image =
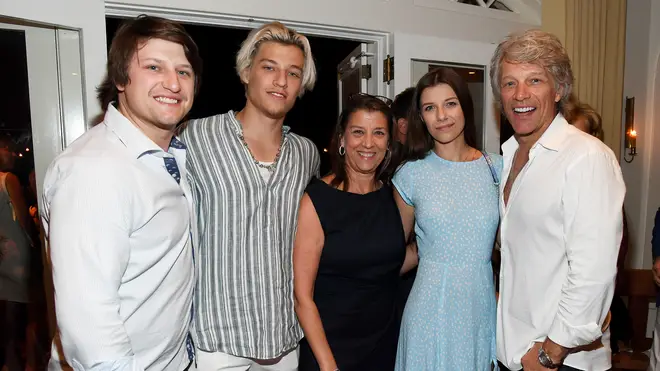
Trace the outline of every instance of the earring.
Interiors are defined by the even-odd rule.
[[[345,149],[343,145],[341,145],[338,150],[338,152],[340,156],[344,156],[345,154]]]

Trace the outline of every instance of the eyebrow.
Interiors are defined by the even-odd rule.
[[[261,63],[266,62],[271,63],[276,65],[280,65],[276,61],[271,59],[264,58],[259,61]],[[290,68],[295,68],[301,71],[303,70],[303,68],[299,66],[295,65],[291,65]]]
[[[353,129],[357,128],[360,129],[365,129],[364,127],[354,124],[350,124],[349,127],[349,129]],[[375,127],[371,130],[384,130],[387,128],[384,126],[377,126],[379,127]]]
[[[457,96],[453,96],[444,100],[444,102],[445,102],[453,100],[458,100]],[[422,106],[428,105],[435,104],[435,102],[424,102],[426,103],[422,103],[421,106]]]
[[[539,76],[544,77],[546,77],[547,76],[545,72],[546,71],[533,71],[535,72],[530,72],[529,76],[526,76],[526,78]],[[510,75],[506,75],[501,78],[502,80],[509,79],[517,80],[516,78]]]
[[[161,64],[166,63],[162,60],[157,58],[149,57],[145,57],[147,58],[141,58],[143,59],[138,58],[139,61],[142,62],[150,61],[155,62]],[[186,63],[182,64],[179,64],[175,66],[180,68],[182,68],[180,67],[191,69],[192,71],[192,67],[190,64]]]

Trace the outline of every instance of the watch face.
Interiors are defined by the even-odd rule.
[[[546,353],[543,348],[540,348],[539,351],[538,358],[539,362],[544,368],[556,369],[561,365],[553,363],[552,359]]]

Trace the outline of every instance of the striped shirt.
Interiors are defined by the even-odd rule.
[[[289,127],[282,127],[285,134],[278,165],[268,181],[264,180],[249,151],[240,139],[242,128],[234,112],[190,121],[180,137],[188,149],[188,168],[193,197],[198,218],[196,252],[199,258],[197,266],[199,279],[194,298],[195,344],[199,349],[209,352],[221,352],[245,358],[273,359],[296,347],[303,335],[294,310],[292,253],[299,203],[305,188],[313,176],[318,175],[320,162],[318,151],[310,140],[289,132]]]

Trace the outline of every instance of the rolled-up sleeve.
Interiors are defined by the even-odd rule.
[[[129,251],[130,200],[127,192],[125,175],[101,162],[93,165],[77,162],[73,171],[61,172],[56,164],[51,167],[44,182],[44,210],[42,217],[48,238],[48,249],[52,270],[57,324],[65,359],[70,366],[77,370],[142,370],[136,360],[120,313],[119,286],[128,263]]]
[[[613,295],[615,278],[617,271],[616,263],[623,229],[622,206],[625,194],[625,187],[619,166],[612,156],[602,153],[592,153],[585,156],[576,162],[568,171],[562,200],[564,216],[565,242],[568,265],[568,273],[562,291],[558,309],[548,335],[551,340],[564,347],[571,348],[588,344],[602,336],[601,327],[607,315]]]

